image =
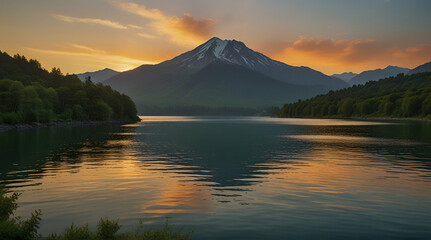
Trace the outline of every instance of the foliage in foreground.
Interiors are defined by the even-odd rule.
[[[137,112],[135,104],[127,95],[121,94],[110,87],[99,84],[92,83],[90,79],[83,82],[75,75],[64,75],[58,68],[54,68],[49,72],[41,67],[41,64],[36,60],[27,60],[24,56],[16,55],[13,58],[6,53],[0,51],[0,123],[11,124],[39,122],[62,121],[84,121],[91,120],[95,121],[118,120],[129,120],[133,121],[137,120]]]
[[[13,212],[17,209],[18,205],[16,202],[19,196],[19,193],[14,193],[8,196],[7,197],[6,192],[2,186],[0,186],[0,238],[5,240],[10,239],[19,239],[23,240],[39,238],[38,230],[41,219],[41,211],[37,210],[33,213],[29,219],[23,220],[19,217],[13,216]]]
[[[408,117],[431,118],[431,72],[408,75],[399,74],[398,76],[369,82],[364,85],[355,85],[349,88],[336,91],[331,91],[324,95],[320,95],[305,101],[300,101],[290,104],[285,104],[278,114],[281,117],[382,117]]]
[[[93,232],[89,229],[88,224],[81,226],[77,226],[73,223],[70,228],[66,228],[62,234],[50,234],[46,240],[76,240],[74,239],[87,240],[132,240],[183,240],[190,239],[191,232],[183,233],[182,230],[176,230],[171,226],[169,224],[167,219],[164,226],[162,229],[150,229],[144,230],[143,222],[140,220],[137,230],[133,232],[118,233],[121,227],[118,220],[111,220],[101,218],[97,226],[97,230]]]
[[[0,186],[0,239],[5,240],[13,240],[17,239],[22,240],[43,239],[52,240],[121,240],[125,239],[136,240],[185,240],[190,239],[191,232],[183,233],[182,229],[176,230],[166,221],[164,227],[160,229],[145,229],[142,220],[139,221],[138,228],[133,232],[118,233],[122,226],[119,223],[119,219],[115,220],[110,220],[106,218],[101,218],[97,226],[96,231],[91,231],[87,224],[80,226],[73,224],[67,228],[60,234],[53,233],[46,237],[42,237],[38,232],[39,226],[41,219],[41,210],[34,211],[29,219],[23,220],[19,217],[13,216],[14,211],[18,208],[17,200],[20,194],[14,193],[8,195],[2,186]]]

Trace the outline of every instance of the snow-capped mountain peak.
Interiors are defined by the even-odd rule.
[[[215,61],[221,61],[226,63],[240,65],[249,68],[253,68],[267,66],[272,64],[275,65],[283,65],[282,63],[271,59],[262,54],[249,49],[244,43],[234,40],[222,40],[216,37],[214,37],[203,44],[190,51],[180,55],[177,57],[164,63],[169,65],[173,64],[184,70],[189,71],[199,70],[200,69]]]

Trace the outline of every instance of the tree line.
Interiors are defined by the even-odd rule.
[[[24,56],[18,55],[10,56],[6,53],[0,51],[0,124],[11,124],[41,122],[62,121],[95,121],[120,120],[137,121],[137,112],[135,104],[129,97],[114,90],[109,86],[105,86],[101,84],[95,84],[88,78],[84,83],[75,75],[63,74],[59,68],[54,68],[50,71],[43,69],[38,61],[33,59],[27,60]]]
[[[326,94],[317,96],[304,101],[299,100],[294,103],[284,105],[277,115],[280,117],[404,117],[431,118],[431,72],[408,75],[400,74],[396,76],[369,82],[364,85],[355,85],[351,87],[336,91],[331,91]]]

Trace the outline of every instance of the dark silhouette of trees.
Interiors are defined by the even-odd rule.
[[[24,56],[18,55],[12,57],[5,53],[0,51],[0,123],[10,124],[40,122],[61,121],[82,121],[95,120],[99,121],[114,120],[124,120],[137,121],[137,112],[135,104],[129,97],[114,90],[111,87],[100,84],[94,84],[89,78],[85,82],[81,82],[76,75],[64,75],[59,68],[54,68],[49,72],[41,67],[40,63],[36,60],[27,60]]]
[[[363,85],[355,85],[349,88],[336,91],[331,91],[324,95],[319,95],[305,101],[300,100],[291,104],[285,104],[282,109],[278,112],[278,116],[283,117],[362,117],[412,117],[431,118],[431,72],[411,75],[406,75],[400,74],[395,77],[386,78],[379,81],[373,81]]]

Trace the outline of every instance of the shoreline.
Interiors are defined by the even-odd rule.
[[[14,130],[29,130],[50,127],[57,127],[78,126],[99,126],[104,125],[123,124],[134,123],[133,121],[121,120],[111,120],[107,121],[81,121],[59,122],[47,122],[45,123],[37,122],[25,124],[7,125],[0,125],[0,132],[2,132]]]
[[[403,118],[395,117],[397,118],[385,117],[353,117],[351,118],[347,118],[345,119],[362,120],[387,120],[404,121],[424,121],[426,122],[431,121],[431,119],[429,118]]]
[[[427,122],[431,121],[431,118],[410,118],[390,117],[325,117],[285,117],[275,116],[271,116],[269,117],[278,118],[289,118],[308,119],[335,119],[354,120],[381,120],[404,121],[422,121]]]

